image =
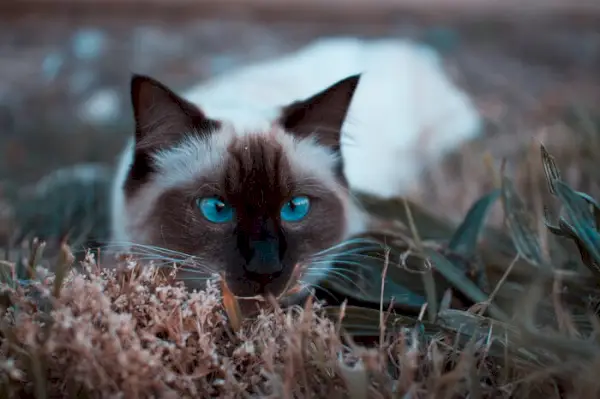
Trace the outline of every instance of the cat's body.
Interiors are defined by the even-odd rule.
[[[439,161],[442,156],[479,134],[481,119],[470,98],[450,80],[438,55],[432,49],[409,41],[393,39],[367,40],[341,37],[319,40],[291,54],[225,73],[213,79],[186,90],[183,95],[193,103],[200,104],[207,114],[229,120],[236,120],[240,126],[270,120],[276,116],[279,107],[299,99],[306,98],[340,80],[352,75],[361,74],[361,78],[343,125],[342,148],[345,161],[345,172],[353,189],[385,197],[391,197],[407,194],[418,181],[423,170]]]
[[[350,188],[385,197],[404,194],[423,168],[477,133],[479,119],[466,97],[445,78],[438,61],[431,52],[397,41],[364,42],[347,39],[325,40],[290,56],[228,74],[187,91],[181,98],[154,80],[139,76],[132,79],[132,98],[136,120],[136,137],[131,140],[120,161],[112,193],[112,241],[125,247],[165,248],[170,258],[192,257],[198,266],[179,274],[193,287],[203,286],[201,279],[194,285],[193,278],[209,271],[225,272],[235,295],[248,296],[268,292],[279,295],[298,265],[307,266],[316,255],[367,228],[368,219],[350,194]],[[315,284],[328,268],[326,264],[302,278]],[[307,209],[307,213],[297,220],[299,209]]]

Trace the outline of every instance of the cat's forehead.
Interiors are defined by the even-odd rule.
[[[230,181],[243,182],[250,184],[253,180],[257,183],[284,185],[300,181],[317,181],[333,190],[338,185],[334,169],[338,158],[327,149],[311,139],[300,140],[275,125],[261,130],[255,129],[237,129],[230,125],[225,124],[218,130],[206,138],[191,134],[175,147],[162,151],[154,156],[159,175],[155,182],[166,189],[189,185],[207,178],[224,177]]]

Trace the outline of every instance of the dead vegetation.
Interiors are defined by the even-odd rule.
[[[50,268],[42,255],[44,245],[36,241],[13,262],[1,262],[2,286],[0,297],[0,397],[163,398],[195,397],[350,398],[502,398],[592,398],[600,395],[600,383],[594,373],[600,361],[598,295],[600,252],[600,206],[586,194],[575,191],[564,182],[554,159],[542,146],[541,159],[550,194],[558,204],[544,204],[543,235],[504,171],[496,172],[496,187],[474,204],[457,228],[402,200],[381,203],[364,197],[365,204],[389,222],[390,230],[373,235],[381,248],[343,252],[338,270],[320,288],[330,294],[328,305],[313,297],[301,305],[283,308],[273,302],[259,311],[242,316],[238,302],[212,281],[203,292],[188,292],[185,287],[151,265],[139,263],[131,256],[122,256],[116,269],[102,268],[90,252],[78,266],[68,247],[63,245]],[[505,216],[507,231],[485,227],[486,216],[495,202],[500,200]]]

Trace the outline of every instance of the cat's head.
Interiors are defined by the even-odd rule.
[[[181,269],[180,275],[190,287],[203,287],[202,272],[224,272],[229,287],[237,296],[252,296],[268,293],[279,296],[299,267],[304,267],[314,255],[335,245],[352,233],[350,223],[356,208],[350,197],[343,171],[340,147],[340,131],[359,79],[358,74],[340,81],[309,98],[281,108],[280,115],[266,131],[239,131],[226,121],[215,120],[198,108],[152,78],[136,75],[131,80],[131,94],[136,126],[133,160],[122,188],[128,217],[129,234],[132,241],[163,248],[175,258],[194,258],[186,269]]]

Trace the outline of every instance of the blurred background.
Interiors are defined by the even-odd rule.
[[[556,0],[535,1],[495,0],[58,0],[4,0],[0,6],[0,199],[4,199],[4,219],[15,218],[20,225],[27,216],[15,216],[14,201],[23,191],[57,168],[84,163],[111,164],[133,127],[128,94],[130,72],[151,74],[177,90],[250,62],[275,57],[297,49],[318,38],[329,36],[351,36],[368,38],[405,37],[433,46],[443,55],[449,75],[470,94],[486,122],[485,135],[428,173],[418,197],[436,213],[455,219],[463,215],[468,206],[492,184],[488,171],[483,166],[482,153],[488,150],[497,162],[506,157],[513,166],[527,161],[533,137],[543,137],[571,183],[579,189],[598,192],[594,154],[600,121],[600,1]],[[45,197],[33,207],[38,216],[54,212],[43,207],[51,200]],[[104,198],[89,191],[90,203],[103,205]],[[77,194],[69,188],[66,193],[70,197]],[[528,189],[525,176],[521,188]]]

